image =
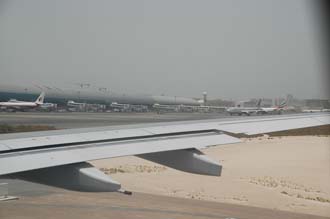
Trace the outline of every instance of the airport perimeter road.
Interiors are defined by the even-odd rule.
[[[244,206],[188,199],[160,196],[133,192],[131,196],[118,193],[89,193],[75,192],[19,181],[10,180],[10,193],[19,197],[19,200],[0,202],[0,218],[13,219],[21,218],[28,219],[42,219],[46,218],[53,219],[71,219],[75,218],[82,219],[93,218],[98,219],[102,218],[127,219],[132,218],[155,219],[185,219],[189,218],[198,219],[269,219],[326,219],[323,217],[292,213],[274,210]]]
[[[65,128],[73,128],[92,127],[99,126],[120,125],[141,123],[160,122],[180,121],[189,120],[208,119],[228,117],[226,114],[212,113],[167,113],[163,114],[149,113],[75,113],[67,112],[63,113],[43,112],[18,112],[14,113],[2,112],[0,114],[0,124],[17,125],[46,125],[53,126],[60,129]]]

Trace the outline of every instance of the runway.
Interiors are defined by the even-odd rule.
[[[49,112],[18,112],[14,113],[0,112],[0,124],[17,125],[44,125],[53,126],[58,129],[74,128],[93,127],[99,126],[120,125],[143,123],[162,122],[192,120],[209,119],[229,117],[225,114],[213,113],[172,113],[158,114],[150,112],[151,113],[93,113],[73,112],[55,113]]]

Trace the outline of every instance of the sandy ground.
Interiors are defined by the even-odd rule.
[[[203,151],[214,159],[220,161],[223,165],[222,177],[204,176],[186,173],[161,166],[157,164],[134,157],[126,157],[113,159],[94,161],[93,164],[107,172],[112,177],[122,183],[123,188],[133,191],[179,197],[245,205],[323,216],[330,216],[330,137],[302,136],[298,137],[262,137],[250,139],[244,139],[243,143],[232,145],[220,145]]]

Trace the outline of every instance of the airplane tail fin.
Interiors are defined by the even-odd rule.
[[[261,98],[257,101],[256,106],[258,108],[260,108],[261,107],[262,99]]]
[[[36,100],[35,103],[39,105],[40,105],[44,103],[45,92],[42,92]]]
[[[289,106],[289,104],[290,104],[293,97],[291,97],[293,96],[289,94],[288,96],[287,94],[287,98],[281,103],[280,102],[279,108],[283,108],[284,107]]]

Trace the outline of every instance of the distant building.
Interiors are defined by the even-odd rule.
[[[273,99],[269,98],[262,98],[261,101],[261,106],[264,107],[272,107],[273,105]]]
[[[235,102],[230,100],[223,100],[219,99],[215,99],[213,100],[208,100],[208,105],[211,106],[216,106],[231,107],[235,106]]]
[[[108,105],[114,102],[125,104],[133,104],[148,105],[150,106],[156,103],[162,104],[173,105],[181,104],[186,105],[199,105],[198,101],[191,98],[174,96],[167,96],[136,94],[122,94],[116,93],[104,88],[91,87],[89,84],[85,86],[82,85],[78,87],[70,88],[61,88],[46,86],[28,86],[6,85],[0,84],[0,101],[7,101],[10,99],[15,99],[19,100],[32,101],[44,90],[46,94],[45,101],[63,106],[70,100],[77,102],[82,102],[90,104],[101,104]]]
[[[309,108],[322,109],[330,109],[330,100],[324,99],[306,99],[305,102],[305,106]]]

